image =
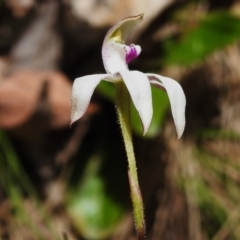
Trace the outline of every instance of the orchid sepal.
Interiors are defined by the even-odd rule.
[[[93,93],[95,89],[100,82],[101,80],[105,79],[106,81],[110,81],[114,82],[114,79],[111,74],[97,74],[93,75],[90,75],[82,77],[76,78],[74,81],[72,89],[71,106],[71,121],[70,125],[71,125],[76,121],[83,116],[86,111],[91,99]]]
[[[159,75],[158,74],[146,73],[148,77],[151,84],[152,85],[159,88],[164,89],[165,89],[168,95],[170,103],[172,113],[177,133],[178,139],[182,136],[185,126],[185,116],[186,98],[182,88],[180,84],[176,81],[170,78]]]
[[[145,135],[148,130],[149,127],[151,122],[153,113],[152,102],[152,95],[151,90],[150,83],[147,77],[144,73],[137,71],[124,71],[119,73],[121,76],[127,88],[132,99],[134,105],[139,114],[143,127],[143,135]]]

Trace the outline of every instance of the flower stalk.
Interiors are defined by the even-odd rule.
[[[128,174],[130,186],[133,208],[135,223],[137,234],[138,239],[141,240],[145,238],[145,228],[144,211],[141,193],[138,180],[137,169],[133,146],[131,130],[130,111],[130,98],[129,93],[124,83],[125,82],[119,82],[115,84],[116,86],[116,104],[119,121],[121,128],[125,147],[128,161],[128,168],[129,166]]]

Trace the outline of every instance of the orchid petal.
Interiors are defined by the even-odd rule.
[[[185,112],[186,100],[185,95],[181,86],[178,82],[170,78],[155,74],[148,73],[147,75],[151,84],[162,89],[163,88],[165,89],[168,95],[170,101],[171,109],[178,137],[179,139],[182,135],[185,127]]]
[[[95,89],[100,82],[102,80],[111,81],[111,76],[113,75],[107,74],[97,74],[95,75],[90,75],[78,78],[76,78],[73,84],[72,90],[71,103],[71,109],[72,107],[71,114],[71,124],[83,116],[84,112],[85,113],[90,102],[91,97]]]
[[[133,103],[136,108],[138,112],[143,125],[143,130],[144,134],[146,133],[150,125],[152,118],[153,111],[152,106],[152,97],[150,84],[148,79],[146,75],[138,71],[127,71],[123,72],[119,72],[127,88],[132,99]]]

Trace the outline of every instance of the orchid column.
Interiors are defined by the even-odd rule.
[[[138,181],[136,163],[134,154],[131,134],[130,115],[130,100],[132,99],[134,105],[139,114],[143,127],[143,135],[147,132],[151,122],[153,112],[152,105],[151,85],[166,91],[169,97],[173,117],[179,139],[184,131],[185,123],[185,109],[186,101],[184,93],[179,83],[172,79],[155,74],[147,73],[147,74],[137,71],[129,71],[127,64],[141,53],[141,47],[133,44],[129,46],[125,45],[125,41],[133,30],[142,20],[143,14],[136,16],[127,18],[114,25],[108,32],[104,40],[102,50],[103,63],[107,73],[91,75],[77,78],[73,83],[71,103],[72,105],[71,124],[81,118],[86,111],[93,93],[97,85],[103,80],[114,83],[116,87],[116,99],[117,111],[122,132],[128,160],[129,171],[128,172],[129,179],[134,213],[135,223],[138,239],[145,239],[145,226],[142,199]]]

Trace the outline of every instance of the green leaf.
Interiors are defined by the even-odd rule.
[[[185,35],[179,42],[171,40],[166,41],[164,45],[166,51],[166,55],[163,61],[167,64],[187,65],[199,61],[204,60],[207,56],[215,51],[224,47],[240,39],[240,18],[234,16],[229,13],[225,12],[217,12],[206,16],[195,29]]]
[[[123,210],[122,206],[118,203],[110,196],[106,190],[106,183],[99,173],[100,166],[102,161],[99,155],[98,155],[91,158],[85,170],[85,175],[80,183],[76,185],[69,197],[67,207],[69,213],[76,227],[83,236],[84,238],[94,240],[107,239],[115,229],[117,225],[120,221],[123,214]]]

